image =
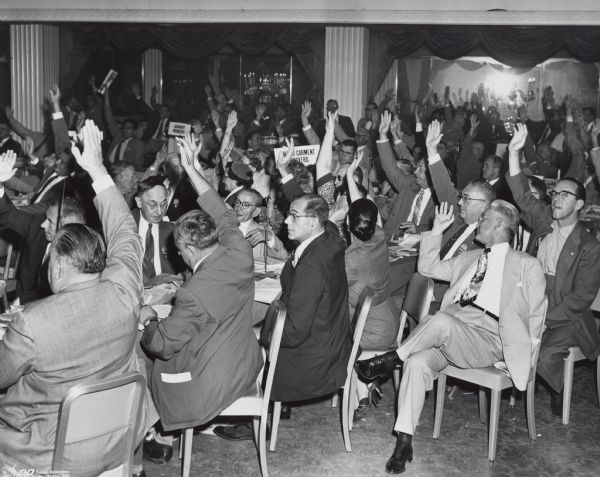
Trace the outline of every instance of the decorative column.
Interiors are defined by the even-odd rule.
[[[35,131],[42,131],[44,126],[43,106],[51,85],[59,82],[59,27],[36,24],[12,24],[10,28],[11,56],[11,101],[15,114],[15,118],[27,127]]]
[[[340,109],[340,114],[350,116],[356,126],[363,114],[367,98],[367,80],[369,31],[362,27],[344,27],[326,27],[325,48],[325,69],[324,102],[330,99],[337,99]]]
[[[159,104],[162,102],[162,51],[157,49],[149,49],[144,52],[142,65],[143,91],[144,99],[150,105],[151,93],[153,87],[157,87],[158,89],[156,100]]]

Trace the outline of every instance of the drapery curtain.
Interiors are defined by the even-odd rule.
[[[319,59],[311,47],[311,34],[316,29],[308,27],[301,28],[282,25],[273,26],[265,25],[184,25],[168,26],[146,25],[125,26],[121,25],[77,26],[71,30],[73,46],[64,69],[65,73],[61,79],[61,84],[64,89],[68,90],[92,53],[100,50],[108,45],[125,52],[142,52],[149,48],[158,48],[184,59],[208,58],[218,52],[223,46],[230,46],[241,54],[252,55],[262,53],[274,45],[292,55],[317,86],[322,90],[323,79],[318,77]]]
[[[408,56],[420,48],[426,48],[430,53],[443,59],[449,60],[461,58],[476,48],[480,48],[489,56],[509,66],[528,69],[552,57],[560,50],[565,50],[575,59],[587,63],[600,61],[600,27],[510,26],[404,26],[380,26],[386,36],[389,44],[385,58],[379,63],[379,72],[373,76],[377,79],[370,89],[377,91],[382,83],[394,59]]]

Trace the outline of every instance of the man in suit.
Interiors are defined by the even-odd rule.
[[[233,202],[233,209],[237,216],[240,230],[253,249],[253,254],[254,258],[264,261],[266,256],[277,260],[284,261],[288,259],[288,253],[280,239],[274,233],[270,225],[264,226],[259,224],[254,220],[259,216],[261,211],[260,206],[262,202],[262,197],[256,190],[243,188],[238,192]]]
[[[137,123],[131,119],[128,118],[124,120],[121,128],[119,128],[112,111],[109,96],[109,89],[107,89],[104,95],[104,110],[105,118],[112,140],[108,150],[107,158],[110,163],[121,161],[127,162],[133,165],[137,171],[145,171],[146,167],[145,158],[145,145],[143,141],[134,135],[137,128]]]
[[[254,292],[252,249],[239,230],[234,212],[226,208],[223,201],[193,165],[193,138],[180,143],[182,163],[199,197],[198,203],[202,209],[189,212],[178,219],[174,235],[176,245],[184,261],[194,274],[177,291],[173,308],[169,316],[158,322],[151,310],[141,344],[155,358],[150,381],[152,394],[160,416],[162,428],[166,431],[193,427],[207,423],[233,402],[256,386],[256,379],[262,367],[260,348],[252,329],[251,314]],[[172,457],[172,442],[165,436],[160,436],[160,442],[156,439],[144,443],[144,455],[157,462],[166,462]]]
[[[514,198],[504,176],[505,176],[505,170],[504,161],[500,157],[493,155],[488,155],[483,162],[481,177],[491,185],[497,199],[501,199],[514,204]]]
[[[338,114],[337,118],[337,122],[345,135],[346,136],[351,139],[355,138],[356,134],[355,128],[351,118],[347,116],[345,116]],[[330,113],[333,114],[339,110],[339,105],[337,99],[329,99],[326,104],[326,113]],[[326,119],[322,117],[319,121],[316,127],[316,132],[320,139],[322,140],[325,134]]]
[[[548,302],[547,327],[542,339],[537,372],[551,388],[551,411],[558,416],[562,416],[562,397],[564,373],[564,359],[568,354],[568,347],[579,346],[588,359],[595,360],[600,352],[600,335],[590,307],[600,289],[600,244],[577,220],[585,201],[585,189],[581,183],[571,178],[565,178],[559,181],[550,193],[551,205],[532,197],[526,178],[520,170],[519,155],[527,136],[527,128],[523,125],[517,125],[517,130],[509,146],[509,172],[507,180],[517,204],[521,208],[522,219],[532,230],[528,251],[539,259],[546,277]]]
[[[56,234],[50,250],[49,280],[54,295],[31,304],[15,315],[0,344],[0,388],[7,392],[0,396],[0,467],[47,470],[52,468],[54,445],[60,403],[74,385],[141,371],[134,347],[137,326],[142,297],[141,276],[141,242],[137,235],[135,223],[127,206],[102,164],[101,140],[99,130],[90,121],[83,127],[84,152],[75,152],[79,164],[91,176],[96,194],[96,204],[101,218],[106,244],[97,232],[81,224],[68,224]],[[122,435],[114,435],[109,438],[94,438],[80,443],[68,445],[66,449],[67,468],[58,470],[70,471],[72,475],[97,475],[119,463],[114,460],[114,448],[123,445]],[[141,441],[146,429],[151,402],[148,395],[143,404],[141,425],[137,432],[137,442]],[[4,158],[0,162],[3,176],[11,172],[12,164]]]
[[[329,210],[324,199],[314,194],[306,194],[292,201],[286,222],[290,239],[299,243],[291,258],[286,262],[280,279],[282,288],[281,299],[288,310],[274,377],[271,397],[274,401],[289,402],[304,401],[336,392],[344,384],[346,377],[346,368],[352,344],[348,303],[348,288],[344,258],[345,245],[333,223],[328,221]],[[215,434],[230,440],[252,439],[252,428],[243,423],[228,427],[220,426],[215,429]],[[274,324],[271,317],[267,317],[262,333],[263,342],[267,340]],[[288,177],[287,183],[296,181]]]
[[[138,232],[144,245],[143,268],[143,275],[144,285],[160,283],[161,279],[176,274],[181,271],[182,267],[176,251],[173,239],[174,224],[164,220],[167,209],[167,191],[164,185],[164,180],[162,176],[151,176],[138,184],[135,200],[137,207],[133,214],[138,226]]]
[[[370,380],[387,373],[399,365],[403,365],[403,374],[398,397],[398,415],[394,429],[398,434],[395,450],[385,466],[388,473],[404,472],[406,461],[412,461],[412,438],[424,403],[426,390],[430,390],[437,373],[450,363],[461,368],[488,367],[501,360],[505,362],[515,386],[520,390],[524,390],[529,379],[530,363],[534,342],[543,327],[546,304],[544,295],[545,281],[539,262],[525,253],[513,251],[509,246],[517,230],[520,215],[514,206],[504,201],[496,200],[481,218],[476,239],[485,245],[487,249],[469,251],[449,260],[442,261],[439,257],[443,230],[454,221],[452,209],[443,203],[438,209],[432,230],[423,234],[419,259],[419,272],[429,277],[450,282],[450,286],[444,297],[440,311],[424,318],[398,349],[369,360],[359,361],[354,365],[361,379]]]

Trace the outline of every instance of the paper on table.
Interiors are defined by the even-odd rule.
[[[279,275],[283,269],[285,262],[277,261],[269,261],[266,267],[267,271],[277,272]],[[255,272],[260,272],[264,273],[265,267],[264,261],[256,259],[254,262],[254,268]]]
[[[254,300],[260,302],[270,304],[277,296],[281,291],[281,287],[280,283],[278,279],[270,278],[266,278],[259,280],[255,281],[255,295]]]

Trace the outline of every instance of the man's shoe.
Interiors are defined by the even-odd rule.
[[[357,361],[354,366],[359,378],[364,381],[369,381],[381,376],[385,376],[394,370],[398,366],[402,364],[402,362],[394,350],[367,360]]]
[[[153,463],[162,465],[167,463],[171,460],[173,453],[173,447],[165,444],[158,443],[156,440],[152,439],[153,440],[148,440],[143,443],[143,457],[144,459],[152,461]]]
[[[244,440],[252,440],[254,437],[252,426],[250,423],[242,422],[244,423],[240,423],[228,426],[216,426],[213,430],[214,434],[222,438],[229,440],[237,441]]]
[[[283,420],[289,420],[291,417],[291,407],[285,404],[282,404],[281,406],[280,419]]]
[[[562,389],[559,393],[551,389],[550,391],[551,403],[551,411],[553,415],[558,417],[562,417],[564,393]]]
[[[386,473],[397,474],[404,472],[406,461],[411,462],[413,457],[412,440],[412,435],[407,434],[400,432],[398,435],[394,451],[391,457],[387,462],[385,467]]]
[[[369,398],[364,398],[359,401],[358,408],[354,410],[353,418],[354,422],[364,418],[367,414],[369,410],[370,406]]]
[[[133,477],[146,477],[146,474],[144,470],[141,471],[137,473],[133,473],[132,476]]]

